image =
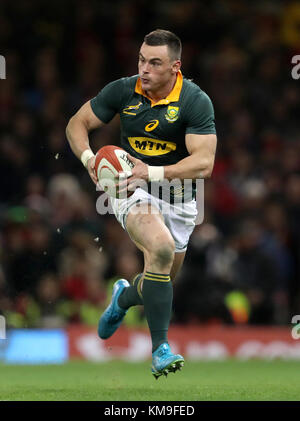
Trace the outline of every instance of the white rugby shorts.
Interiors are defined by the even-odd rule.
[[[126,231],[126,220],[130,209],[134,206],[140,203],[151,203],[163,217],[165,224],[169,230],[175,242],[175,252],[184,252],[187,248],[189,238],[193,231],[194,230],[197,213],[196,200],[194,199],[185,203],[180,203],[170,204],[157,197],[151,195],[141,188],[137,188],[133,194],[133,195],[128,198],[118,199],[110,197],[111,204],[115,215],[118,221]]]

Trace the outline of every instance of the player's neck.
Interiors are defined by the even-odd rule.
[[[160,89],[154,92],[150,90],[147,90],[146,92],[147,96],[151,98],[151,100],[155,103],[161,100],[166,98],[170,93],[173,89],[176,83],[177,77],[177,72],[170,80],[169,82]]]

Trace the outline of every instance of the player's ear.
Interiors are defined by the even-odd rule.
[[[173,73],[177,73],[180,69],[181,65],[181,61],[179,60],[175,60],[173,63],[172,67]]]

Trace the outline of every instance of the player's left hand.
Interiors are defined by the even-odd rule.
[[[148,180],[148,165],[142,162],[141,160],[131,156],[128,152],[127,155],[128,159],[135,165],[132,169],[132,175],[124,180],[120,180],[118,184],[119,189],[119,193],[122,193],[126,191],[134,191],[136,187],[140,186],[141,184],[141,179],[145,182],[149,181]]]

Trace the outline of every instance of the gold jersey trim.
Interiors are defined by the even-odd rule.
[[[179,70],[177,74],[176,82],[172,90],[167,97],[157,102],[153,102],[153,100],[143,91],[140,78],[138,78],[136,84],[135,88],[135,92],[140,94],[144,96],[150,100],[151,102],[151,107],[153,107],[157,105],[166,105],[170,103],[171,102],[175,102],[179,101],[179,99],[183,83],[183,77],[181,71]]]

